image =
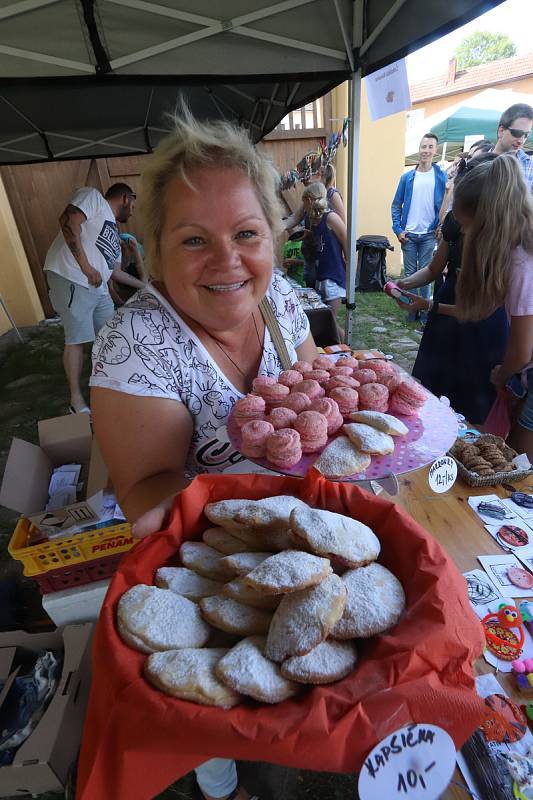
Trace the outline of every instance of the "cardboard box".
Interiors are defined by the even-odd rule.
[[[0,504],[24,515],[44,533],[48,535],[66,532],[74,525],[84,526],[98,522],[103,508],[103,490],[107,487],[108,476],[99,451],[93,441],[89,415],[81,413],[39,421],[38,426],[40,447],[17,438],[13,438],[0,491]],[[84,486],[84,500],[51,511],[44,510],[47,503],[50,478],[54,468],[69,463],[82,464],[80,478]]]
[[[43,716],[30,736],[19,748],[11,765],[0,767],[0,797],[41,794],[47,791],[62,791],[66,784],[69,771],[75,761],[80,744],[90,685],[91,645],[93,626],[89,624],[68,626],[50,633],[31,634],[21,631],[0,634],[0,663],[5,664],[14,654],[14,648],[18,647],[37,653],[43,649],[64,649],[63,666],[61,678],[54,696]]]
[[[111,578],[46,594],[42,598],[42,607],[56,626],[93,621],[97,620],[110,583]]]

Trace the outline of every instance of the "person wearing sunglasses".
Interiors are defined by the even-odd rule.
[[[530,136],[533,125],[533,108],[527,104],[518,103],[511,106],[502,114],[497,131],[497,142],[494,148],[494,152],[499,155],[510,152],[516,155],[522,169],[529,190],[533,192],[533,158],[525,153],[523,147]]]
[[[114,313],[114,305],[110,292],[111,280],[141,289],[143,283],[121,270],[122,252],[117,224],[127,222],[133,213],[136,194],[126,183],[116,183],[109,187],[104,197],[96,188],[86,187],[76,190],[59,218],[60,230],[47,253],[44,268],[46,273],[52,307],[61,318],[65,335],[63,362],[70,392],[69,412],[90,412],[83,395],[80,382],[83,362],[83,344],[94,341],[99,330]]]

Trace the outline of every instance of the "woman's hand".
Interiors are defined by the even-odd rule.
[[[132,526],[132,534],[134,538],[141,539],[151,534],[159,531],[163,529],[168,521],[169,514],[175,497],[175,495],[163,501],[155,507],[149,510],[140,516]]]
[[[396,303],[401,310],[410,312],[425,311],[429,311],[430,307],[430,301],[420,297],[407,291],[406,295],[410,300],[409,304],[406,303],[396,298]]]
[[[417,287],[412,287],[412,278],[401,278],[396,281],[396,283],[401,289],[408,290],[412,288],[416,288]]]

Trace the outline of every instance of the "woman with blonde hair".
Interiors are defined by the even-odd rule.
[[[245,131],[223,122],[200,123],[184,108],[173,129],[150,157],[141,179],[140,197],[146,264],[153,280],[117,311],[112,320],[101,330],[93,348],[92,410],[95,433],[120,504],[133,526],[133,534],[140,538],[163,528],[174,496],[199,473],[223,471],[244,459],[228,440],[225,426],[234,403],[251,390],[252,380],[258,375],[276,377],[283,370],[274,338],[280,332],[291,360],[313,361],[317,354],[307,319],[293,290],[281,276],[273,273],[274,247],[280,222],[274,169],[264,156],[254,148]],[[235,762],[227,759],[212,759],[195,770],[203,799],[248,800],[249,794],[238,785]],[[276,325],[269,319],[268,306],[275,317]]]
[[[326,190],[323,183],[319,182],[308,185],[302,195],[302,199],[305,211],[309,218],[314,245],[317,270],[317,288],[323,300],[331,308],[335,318],[343,300],[346,296],[346,264],[347,236],[345,223],[336,212],[329,210]],[[341,340],[344,341],[344,333],[337,323]]]
[[[336,187],[336,170],[333,164],[330,163],[320,168],[319,172],[320,178],[326,189],[326,193],[328,204],[330,209],[339,215],[343,222],[346,222],[346,215],[342,196],[340,192]]]

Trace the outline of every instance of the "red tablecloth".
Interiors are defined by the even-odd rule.
[[[78,800],[148,800],[194,767],[213,756],[270,762],[306,769],[348,772],[358,771],[368,751],[387,734],[411,721],[438,724],[448,731],[459,748],[481,719],[481,702],[475,693],[471,661],[483,651],[481,625],[469,607],[464,580],[438,542],[397,506],[349,484],[328,482],[313,471],[305,480],[258,475],[200,476],[176,500],[169,529],[145,539],[127,554],[111,584],[97,625],[93,656],[93,680],[78,771]],[[209,524],[202,511],[207,502],[228,498],[259,498],[278,494],[292,494],[316,506],[356,517],[373,528],[383,544],[379,561],[399,577],[407,595],[407,610],[392,633],[371,639],[360,648],[360,660],[354,672],[339,683],[307,690],[299,697],[271,707],[248,702],[227,711],[169,698],[151,687],[141,675],[145,656],[124,645],[114,629],[117,600],[132,584],[153,582],[154,571],[172,558],[182,540],[198,538]]]

